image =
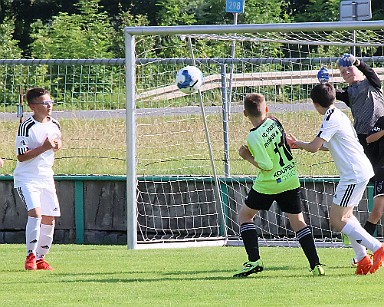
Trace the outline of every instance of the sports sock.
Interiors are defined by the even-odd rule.
[[[40,235],[40,232],[41,218],[37,218],[28,216],[26,227],[25,235],[26,237],[26,244],[27,254],[28,256],[31,252],[32,253],[36,254],[37,245],[38,243],[38,239]]]
[[[377,224],[372,223],[368,221],[367,220],[364,226],[364,229],[371,235],[373,236],[376,230],[376,228]]]
[[[351,238],[350,241],[352,247],[355,253],[355,257],[358,262],[362,260],[367,254],[367,250],[366,247],[359,243],[354,239]]]
[[[354,240],[358,243],[373,251],[374,252],[380,248],[381,247],[381,243],[375,238],[370,235],[360,224],[356,219],[351,218],[344,227],[343,226],[342,232],[348,235],[351,240],[351,242]]]
[[[258,243],[258,237],[255,224],[251,223],[245,223],[240,226],[240,233],[243,240],[244,246],[248,256],[248,260],[253,262],[258,260],[259,259],[260,259]]]
[[[297,232],[296,236],[309,262],[311,270],[313,270],[316,265],[320,263],[319,259],[315,245],[311,230],[309,226],[307,226]]]
[[[44,258],[45,255],[49,252],[53,239],[54,229],[54,225],[51,225],[41,224],[40,236],[38,242],[37,248],[36,250],[37,260]]]

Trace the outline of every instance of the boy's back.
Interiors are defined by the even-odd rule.
[[[289,147],[286,142],[284,130],[280,122],[275,118],[268,118],[259,126],[252,129],[248,135],[247,140],[249,150],[261,169],[254,183],[253,187],[257,192],[267,194],[275,194],[294,189],[299,187],[299,180],[297,174],[294,160]]]
[[[323,122],[318,135],[321,138],[326,141],[324,147],[328,148],[338,170],[340,175],[340,180],[358,183],[368,179],[373,176],[373,172],[372,167],[368,159],[365,155],[362,147],[357,138],[356,133],[348,117],[340,110],[336,108],[329,108],[326,112],[323,118]]]

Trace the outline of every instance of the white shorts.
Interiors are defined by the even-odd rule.
[[[41,208],[41,214],[45,216],[53,216],[57,217],[61,215],[60,208],[54,183],[50,184],[45,183],[39,186],[35,184],[22,184],[18,187],[16,189],[21,199],[25,205],[28,212],[29,210],[36,208]]]
[[[336,191],[333,198],[333,203],[342,207],[353,207],[358,206],[358,205],[362,198],[369,180],[355,184],[351,184],[343,182],[340,182],[337,186]]]

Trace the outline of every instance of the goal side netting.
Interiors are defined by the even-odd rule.
[[[258,171],[238,156],[238,149],[245,141],[246,136],[251,128],[248,121],[243,115],[243,99],[246,94],[254,92],[262,93],[266,98],[270,114],[278,117],[287,131],[305,140],[312,140],[316,135],[322,120],[312,105],[309,94],[313,86],[318,83],[317,72],[322,67],[328,67],[331,82],[336,87],[346,87],[335,62],[343,53],[353,53],[374,68],[380,78],[384,79],[384,22],[331,22],[323,23],[149,27],[125,27],[126,46],[127,150],[127,235],[129,248],[176,247],[203,245],[241,245],[237,215]],[[336,246],[341,245],[340,234],[331,229],[329,221],[329,209],[338,179],[334,164],[328,152],[309,153],[294,151],[301,182],[302,208],[307,223],[311,226],[317,245]],[[260,213],[255,219],[261,245],[278,245],[297,246],[295,235],[285,214],[274,203],[269,211]],[[203,72],[204,82],[199,92],[188,94],[181,92],[175,84],[176,71],[188,65],[196,66]],[[365,222],[372,207],[373,186],[369,186],[355,213],[360,222]],[[349,109],[342,103],[337,104],[352,120]],[[383,226],[380,220],[377,235],[383,237]]]

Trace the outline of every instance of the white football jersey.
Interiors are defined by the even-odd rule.
[[[20,155],[29,150],[35,149],[43,144],[47,137],[51,139],[61,138],[61,132],[59,123],[55,119],[51,118],[47,123],[40,123],[31,116],[20,124],[16,139],[16,154]],[[53,172],[52,167],[54,163],[54,152],[52,148],[32,159],[22,162],[17,161],[16,167],[14,171],[14,179],[15,187],[19,187],[21,183],[37,181],[36,182],[40,183],[45,180],[53,181]]]
[[[372,166],[369,160],[365,154],[363,148],[359,142],[355,131],[349,118],[340,110],[334,107],[330,107],[326,112],[324,116],[321,128],[317,136],[325,140],[324,147],[328,148],[333,159],[336,167],[339,172],[340,180],[341,181],[352,183],[358,183],[372,178],[374,174]]]

